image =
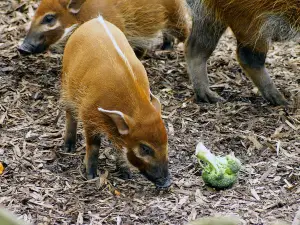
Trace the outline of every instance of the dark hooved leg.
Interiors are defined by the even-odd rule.
[[[136,56],[138,59],[142,59],[147,53],[147,49],[140,47],[134,47],[134,51]]]
[[[120,178],[124,180],[127,180],[132,178],[132,174],[125,158],[123,157],[127,157],[121,152],[117,152],[116,159],[116,171],[117,171]]]
[[[185,42],[189,34],[190,29],[189,28],[189,24],[186,16],[187,12],[185,5],[184,5],[182,0],[175,0],[171,6],[167,4],[166,8],[168,8],[168,20],[166,26],[167,31],[163,33],[164,37],[164,44],[163,46],[165,50],[169,49],[173,49],[174,41],[176,37],[180,42]]]
[[[98,164],[99,150],[101,142],[101,137],[97,135],[93,135],[90,131],[89,129],[85,129],[86,143],[86,153],[84,162],[88,179],[92,179],[96,177],[97,177],[97,170]]]
[[[210,90],[209,85],[209,81],[207,73],[207,61],[216,47],[220,38],[228,26],[216,21],[213,15],[207,13],[204,7],[200,4],[194,7],[193,12],[193,24],[191,33],[186,43],[186,53],[187,67],[188,71],[196,96],[196,100],[206,102],[213,103],[223,100],[216,93]]]
[[[71,111],[67,110],[66,111],[66,124],[65,141],[64,148],[66,152],[73,152],[77,149],[75,149],[76,144],[77,128],[77,122],[73,115],[72,115]]]
[[[175,41],[175,38],[171,35],[165,32],[163,34],[163,43],[161,49],[162,50],[173,50]]]
[[[238,42],[237,55],[240,64],[245,72],[250,78],[258,88],[264,98],[268,101],[273,105],[286,105],[288,104],[286,100],[283,96],[277,89],[275,85],[269,75],[265,67],[265,61],[268,49],[267,47],[260,49],[265,49],[261,52],[255,51],[253,47],[245,46]],[[260,43],[255,43],[258,44]]]

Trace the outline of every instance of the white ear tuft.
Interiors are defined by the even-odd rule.
[[[158,112],[161,112],[161,105],[158,99],[159,98],[156,98],[150,91],[151,102],[152,104]]]
[[[72,8],[69,8],[69,12],[74,13],[72,14],[77,14],[80,10],[80,8],[76,9]]]
[[[83,4],[86,0],[70,0],[67,6],[67,8],[69,11],[70,12],[74,14],[80,13],[79,12]]]
[[[98,110],[111,118],[117,127],[118,130],[121,135],[127,135],[129,132],[129,128],[128,123],[126,117],[123,113],[119,111],[109,110],[105,110],[102,108],[98,108]]]

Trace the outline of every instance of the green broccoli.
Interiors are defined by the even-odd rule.
[[[203,166],[202,177],[205,183],[209,186],[218,189],[224,189],[232,187],[237,180],[238,175],[241,165],[240,161],[232,155],[228,155],[224,157],[219,157],[214,155],[204,146],[201,141],[197,146],[196,151],[196,155],[199,160],[200,165],[202,165],[200,161],[201,159],[207,165]]]

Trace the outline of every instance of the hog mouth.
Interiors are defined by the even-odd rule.
[[[145,176],[149,181],[153,182],[158,189],[166,189],[170,187],[172,183],[171,178],[169,172],[168,175],[166,177],[162,177],[158,178],[151,175],[146,172],[141,172],[141,174]]]
[[[18,51],[19,51],[21,55],[27,55],[43,53],[48,49],[48,48],[49,47],[44,44],[39,44],[38,46],[34,46],[28,43],[24,43],[23,41],[23,44],[18,47]]]

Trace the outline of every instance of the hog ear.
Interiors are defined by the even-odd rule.
[[[67,5],[67,9],[72,13],[77,14],[80,10],[83,4],[86,0],[69,0],[68,4]]]
[[[158,99],[159,98],[156,98],[150,91],[151,102],[152,104],[158,112],[161,112],[161,105]]]
[[[101,108],[98,108],[98,110],[111,118],[115,124],[117,128],[119,133],[122,135],[127,135],[129,132],[129,127],[128,122],[129,124],[129,120],[128,116],[124,115],[123,113],[119,111],[115,111],[105,110]]]

